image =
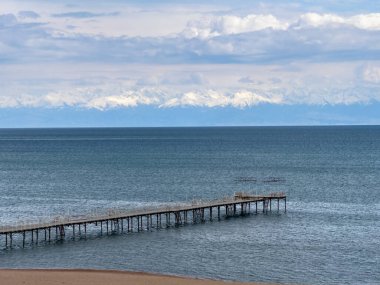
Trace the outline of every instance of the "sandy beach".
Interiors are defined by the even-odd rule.
[[[146,285],[150,284],[163,285],[224,285],[228,284],[235,285],[264,285],[264,283],[253,283],[233,282],[212,280],[196,279],[189,278],[136,272],[109,271],[103,270],[33,270],[5,269],[0,271],[0,283],[8,285],[88,285],[117,285],[121,284]]]

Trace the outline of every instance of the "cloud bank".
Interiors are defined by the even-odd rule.
[[[330,14],[304,13],[293,19],[282,19],[271,14],[250,14],[240,17],[235,15],[207,16],[197,20],[192,20],[178,33],[165,36],[132,37],[127,34],[118,37],[107,35],[107,30],[101,31],[111,19],[122,17],[118,12],[107,12],[97,13],[84,11],[55,14],[47,22],[34,11],[21,11],[18,15],[10,14],[0,15],[0,44],[3,48],[1,56],[6,62],[43,62],[47,61],[66,62],[70,61],[83,62],[145,63],[154,64],[205,64],[216,63],[269,64],[280,62],[288,63],[299,60],[326,61],[339,61],[376,60],[380,59],[380,13],[359,14],[348,17]],[[56,17],[63,20],[64,25],[58,28],[53,24]],[[92,33],[85,29],[92,24],[99,28]],[[125,31],[122,21],[116,30]]]
[[[90,6],[63,0],[67,5],[53,3],[41,6],[39,1],[32,1],[36,6],[9,4],[5,3],[4,14],[0,15],[0,108],[42,107],[55,108],[67,107],[106,110],[117,108],[130,108],[142,105],[169,108],[184,106],[213,108],[218,107],[231,107],[239,109],[267,104],[278,105],[307,104],[311,105],[368,104],[380,101],[380,13],[359,9],[344,13],[327,9],[299,9],[292,5],[288,9],[256,4],[257,9],[245,10],[246,3],[239,10],[224,3],[226,7],[201,5],[196,8],[190,5],[182,7],[157,4],[148,9],[143,4],[123,5],[115,2],[106,7],[97,5]],[[91,65],[90,69],[81,69],[87,65]]]
[[[191,38],[202,38],[202,39],[220,36],[255,32],[267,29],[284,31],[315,28],[347,28],[352,27],[363,30],[374,31],[380,30],[380,13],[360,14],[349,17],[345,17],[334,14],[305,13],[290,21],[280,19],[271,14],[252,14],[242,17],[231,15],[226,15],[206,18],[201,20],[190,22],[184,32],[184,36]]]

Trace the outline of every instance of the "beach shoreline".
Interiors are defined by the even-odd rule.
[[[186,276],[167,275],[161,274],[132,271],[82,269],[0,269],[0,279],[2,284],[13,285],[101,285],[119,285],[124,284],[145,285],[149,284],[164,285],[224,285],[228,284],[235,285],[275,285],[272,283],[248,282],[240,282],[221,280],[203,279]]]

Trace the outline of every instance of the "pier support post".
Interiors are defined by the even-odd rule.
[[[59,227],[60,237],[62,240],[64,238],[65,234],[65,230],[64,225],[60,225]],[[37,241],[38,243],[38,239],[37,237]]]
[[[285,213],[287,211],[286,208],[286,198],[284,199],[285,203]]]
[[[25,246],[25,231],[23,231],[23,249]]]
[[[181,212],[179,211],[175,212],[174,211],[175,219],[175,226],[179,226],[181,223]]]

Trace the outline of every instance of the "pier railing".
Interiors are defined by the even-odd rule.
[[[82,225],[86,234],[88,225],[96,226],[100,225],[102,234],[104,222],[109,233],[109,223],[112,232],[112,227],[123,230],[125,221],[127,224],[127,232],[132,231],[136,228],[132,223],[137,221],[137,231],[145,227],[149,229],[155,227],[160,228],[163,220],[167,227],[171,225],[171,216],[174,215],[175,225],[182,225],[190,222],[194,223],[206,220],[206,209],[208,213],[208,219],[213,220],[213,211],[217,212],[218,221],[222,216],[221,212],[224,210],[224,217],[239,215],[243,215],[251,213],[251,204],[255,205],[255,212],[257,215],[259,203],[262,203],[262,211],[265,213],[272,210],[272,200],[277,201],[277,210],[279,213],[280,200],[284,200],[285,213],[286,211],[286,194],[282,192],[278,192],[261,195],[255,195],[250,193],[240,192],[236,192],[233,197],[228,197],[212,200],[194,200],[189,203],[180,203],[167,205],[137,208],[128,210],[122,209],[109,209],[104,212],[100,212],[74,216],[54,216],[37,222],[19,221],[12,225],[6,225],[0,226],[0,237],[5,235],[5,244],[8,245],[8,237],[12,243],[12,235],[19,233],[23,234],[23,247],[25,243],[25,234],[31,231],[32,240],[34,232],[38,241],[38,231],[44,231],[45,240],[51,240],[51,230],[54,229],[56,238],[63,238],[65,235],[65,228],[72,228],[72,234],[75,238],[75,227],[78,227],[80,234]],[[157,223],[153,223],[153,217],[155,217]]]

